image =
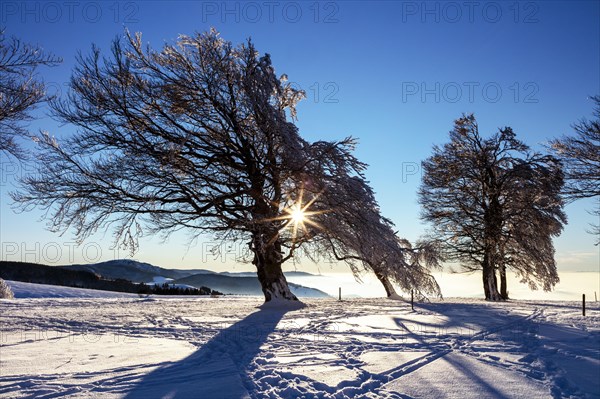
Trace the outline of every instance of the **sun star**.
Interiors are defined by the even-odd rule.
[[[285,209],[281,215],[270,219],[266,219],[266,221],[275,221],[277,220],[285,222],[281,225],[280,229],[289,228],[291,231],[291,238],[292,242],[296,242],[299,238],[303,239],[307,237],[299,237],[299,232],[309,233],[308,225],[320,230],[324,228],[316,221],[311,219],[311,216],[319,215],[328,212],[325,210],[319,210],[315,211],[309,210],[310,208],[318,198],[320,194],[315,195],[312,199],[305,203],[303,201],[304,191],[302,188],[295,203]]]
[[[298,224],[303,223],[305,219],[305,213],[303,209],[297,205],[291,210],[290,217],[293,223],[297,225]]]
[[[310,225],[319,229],[322,227],[315,221],[311,220],[310,216],[321,214],[324,211],[310,211],[309,209],[316,199],[316,197],[307,203],[303,205],[303,191],[301,191],[298,201],[286,210],[287,215],[283,218],[288,220],[287,226],[290,226],[292,230],[292,240],[297,241],[299,231],[308,232],[307,225]]]

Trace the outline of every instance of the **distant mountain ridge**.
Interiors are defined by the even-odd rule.
[[[176,269],[169,269],[129,259],[120,259],[92,264],[83,264],[63,266],[58,266],[65,269],[87,271],[97,274],[105,278],[116,279],[124,279],[136,282],[151,283],[162,278],[171,279],[170,283],[190,285],[196,287],[208,287],[226,294],[247,295],[263,295],[260,285],[255,272],[216,272],[204,269],[192,269],[188,270]],[[292,292],[301,297],[330,297],[326,293],[320,290],[292,283],[288,283]],[[313,276],[309,273],[297,271],[283,273],[288,276]]]
[[[167,269],[146,263],[128,259],[114,260],[92,264],[78,264],[58,267],[71,270],[79,270],[86,271],[98,274],[106,278],[121,278],[136,282],[143,282],[145,283],[152,282],[155,276],[160,276],[172,279],[177,279],[204,272],[210,272],[207,270],[185,270]]]
[[[0,278],[10,280],[30,283],[62,286],[93,289],[107,291],[147,294],[170,295],[199,295],[222,294],[207,287],[194,287],[174,284],[147,285],[142,282],[134,282],[124,277],[106,277],[92,268],[82,269],[75,267],[58,267],[26,262],[0,261]],[[149,270],[156,270],[146,267],[153,265],[140,265]],[[131,266],[139,269],[140,264]]]
[[[256,276],[252,277],[246,276],[232,276],[215,273],[213,274],[197,274],[173,281],[176,283],[190,285],[195,287],[200,286],[210,286],[214,289],[224,293],[247,295],[263,295],[261,286]],[[294,283],[288,282],[291,290],[297,297],[329,297],[329,295],[318,289],[307,287]]]

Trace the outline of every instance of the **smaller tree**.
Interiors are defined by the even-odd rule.
[[[27,156],[16,140],[19,137],[25,137],[29,134],[23,124],[32,119],[30,112],[40,103],[46,100],[45,85],[36,75],[37,68],[42,65],[49,66],[54,66],[60,63],[61,59],[49,54],[44,53],[41,48],[24,43],[16,38],[7,38],[3,29],[0,33],[0,151],[13,156],[18,159],[23,159]]]
[[[556,154],[563,162],[566,183],[563,191],[566,201],[573,201],[585,198],[595,198],[600,201],[600,96],[591,97],[595,104],[594,115],[596,119],[591,121],[584,119],[572,126],[576,135],[568,137],[564,136],[549,143]],[[591,233],[596,235],[596,245],[600,244],[600,224],[593,224]],[[600,202],[591,214],[596,216],[596,220],[600,219]]]
[[[298,208],[304,210],[301,224],[291,229],[294,239],[286,241],[303,248],[306,256],[316,261],[316,256],[346,263],[358,280],[364,272],[373,272],[382,284],[389,298],[397,295],[393,283],[406,292],[414,290],[421,295],[440,295],[439,287],[428,269],[438,266],[436,253],[431,245],[419,244],[414,248],[409,242],[396,236],[393,223],[382,215],[373,191],[363,174],[366,166],[351,154],[356,141],[349,138],[339,142],[316,142],[306,146],[305,170],[297,184],[291,191],[300,193],[300,197],[295,200]]]
[[[0,299],[13,299],[14,295],[11,289],[5,281],[1,278],[0,279]]]
[[[508,299],[506,270],[511,269],[534,290],[539,282],[544,290],[550,290],[559,280],[556,268],[552,238],[560,233],[566,220],[560,195],[563,180],[559,162],[554,157],[530,151],[528,146],[518,140],[510,127],[505,127],[486,140],[480,136],[477,123],[473,115],[467,115],[456,120],[454,128],[450,133],[450,142],[441,147],[435,146],[433,155],[423,162],[423,180],[419,193],[419,201],[423,208],[422,218],[433,225],[433,236],[443,249],[443,253],[448,260],[460,262],[465,271],[482,271],[485,298],[489,300]],[[500,272],[501,286],[498,292],[496,272]]]

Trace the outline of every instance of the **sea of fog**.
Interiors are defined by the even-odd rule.
[[[594,301],[596,297],[600,297],[600,272],[559,272],[560,281],[550,293],[539,289],[535,291],[530,290],[527,284],[522,284],[514,274],[509,274],[508,287],[510,299],[545,300],[581,300],[582,294],[586,294],[586,300]],[[364,275],[361,282],[357,281],[351,274],[339,273],[325,273],[317,276],[298,276],[288,277],[289,281],[305,286],[317,288],[337,298],[339,289],[341,286],[343,297],[381,297],[386,294],[382,286],[373,275]],[[445,272],[433,273],[441,288],[443,297],[460,297],[483,298],[483,289],[480,273],[470,274],[456,274]]]

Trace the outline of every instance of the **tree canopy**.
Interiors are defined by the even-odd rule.
[[[27,44],[16,38],[8,38],[4,30],[0,30],[0,152],[11,155],[18,159],[24,159],[27,155],[19,143],[17,138],[31,136],[24,124],[32,119],[31,112],[37,105],[47,99],[45,85],[36,73],[38,66],[54,66],[60,63],[61,59],[45,52],[39,47]]]
[[[555,263],[552,237],[559,235],[566,220],[560,195],[563,179],[560,163],[554,157],[530,151],[529,147],[517,139],[516,135],[510,127],[501,128],[489,138],[482,138],[475,117],[471,114],[462,117],[455,121],[454,129],[450,133],[450,142],[441,147],[434,146],[433,155],[423,162],[423,180],[419,192],[419,201],[422,206],[422,219],[432,224],[432,237],[442,246],[445,259],[459,263],[465,271],[482,270],[485,299],[495,300],[508,298],[506,269],[512,270],[534,290],[540,284],[544,290],[549,290],[559,281]],[[500,293],[497,287],[497,271],[501,279]]]
[[[551,141],[551,147],[563,163],[566,183],[564,190],[564,194],[567,201],[573,201],[585,198],[595,198],[598,202],[597,206],[590,213],[596,217],[596,222],[600,217],[600,96],[595,96],[591,98],[595,104],[594,113],[595,119],[591,121],[584,119],[573,125],[574,135],[560,138]],[[600,244],[600,223],[592,225],[592,234],[596,235],[596,245]]]

